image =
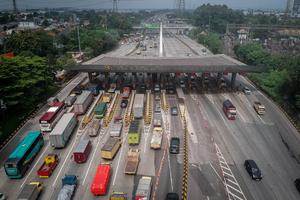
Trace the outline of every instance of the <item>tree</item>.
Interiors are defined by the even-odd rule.
[[[209,33],[208,35],[202,34],[198,34],[198,42],[208,47],[212,52],[216,54],[217,53],[221,53],[223,48],[223,44],[222,40],[221,40],[219,35],[215,33]]]
[[[7,106],[17,106],[21,108],[25,108],[29,106],[32,106],[34,102],[38,101],[41,95],[47,90],[47,85],[51,84],[52,76],[51,72],[47,66],[45,59],[37,56],[29,57],[17,56],[12,58],[8,58],[0,57],[0,81],[1,83],[0,94]]]
[[[53,38],[47,34],[47,32],[40,30],[41,31],[24,30],[26,31],[21,31],[13,33],[13,34],[4,41],[6,46],[7,50],[13,52],[17,54],[23,51],[30,51],[36,55],[41,56],[45,56],[48,54],[56,54],[55,49],[53,46]]]
[[[225,5],[216,5],[204,4],[196,9],[193,14],[193,24],[198,27],[208,28],[209,26],[210,30],[212,30],[219,33],[224,33],[226,29],[226,24],[231,23],[240,23],[244,22],[244,16],[242,12],[241,11],[237,11],[230,9]]]

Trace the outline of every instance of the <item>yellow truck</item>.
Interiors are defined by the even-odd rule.
[[[263,115],[265,112],[265,106],[259,102],[257,101],[255,101],[253,106],[255,110],[259,115]]]
[[[127,200],[127,194],[123,192],[116,192],[114,191],[110,196],[109,200]]]
[[[109,138],[101,149],[101,157],[104,159],[112,160],[120,148],[121,146],[121,139],[116,137],[109,137]]]
[[[102,102],[105,103],[110,103],[112,96],[112,95],[108,93],[104,93],[106,94],[103,94],[102,98]]]

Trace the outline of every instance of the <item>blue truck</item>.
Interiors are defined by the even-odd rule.
[[[57,200],[71,200],[73,197],[75,193],[78,181],[77,176],[73,175],[65,175],[65,176],[62,180],[62,187],[58,195],[58,196]]]

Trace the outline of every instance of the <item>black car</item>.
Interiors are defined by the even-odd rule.
[[[260,180],[262,179],[262,175],[260,170],[254,160],[245,160],[244,164],[245,168],[251,177],[252,179],[256,180]]]
[[[128,100],[123,99],[121,102],[121,106],[120,104],[121,108],[126,108],[128,103]]]
[[[297,178],[294,182],[295,186],[300,194],[300,178]]]
[[[166,200],[179,200],[179,195],[176,193],[168,193],[166,197]]]
[[[172,137],[170,143],[170,145],[169,150],[171,154],[179,154],[180,144],[180,139],[177,137]]]

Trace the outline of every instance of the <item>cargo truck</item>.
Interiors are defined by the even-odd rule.
[[[86,162],[91,151],[92,146],[90,140],[84,139],[82,139],[78,144],[75,149],[73,153],[74,161],[77,163],[82,163]]]
[[[128,144],[131,145],[135,145],[139,144],[141,135],[141,128],[139,120],[135,120],[133,121],[132,121],[129,128],[128,137]]]
[[[43,187],[41,183],[39,182],[32,182],[30,183],[25,185],[20,193],[17,198],[17,200],[34,200],[38,199],[38,198],[42,191]]]
[[[133,113],[135,118],[138,119],[143,117],[144,100],[144,94],[136,94],[135,97],[133,107]]]
[[[107,109],[107,104],[102,102],[98,104],[95,109],[95,117],[99,119],[102,118],[103,118],[106,113]]]
[[[122,192],[116,192],[114,191],[110,196],[109,200],[127,200],[127,196],[126,193]]]
[[[57,200],[71,200],[73,197],[75,193],[78,181],[77,176],[73,175],[65,175],[65,176],[62,180],[62,187],[60,191],[59,192]]]
[[[79,95],[74,103],[74,111],[75,113],[80,115],[85,113],[88,108],[92,102],[93,100],[93,96],[91,92],[86,90],[84,91]]]
[[[119,122],[114,123],[111,128],[110,132],[110,136],[113,137],[120,137],[122,130],[123,124],[120,120]]]
[[[104,94],[103,94],[102,98],[102,102],[105,103],[110,103],[111,99],[111,94],[107,93],[106,93]]]
[[[67,113],[65,114],[64,114],[49,136],[50,144],[55,148],[64,148],[69,139],[71,135],[77,124],[77,120],[74,113]]]
[[[75,94],[72,94],[66,98],[64,102],[66,106],[72,106],[76,100],[77,98]]]
[[[140,150],[138,149],[134,149],[130,148],[127,154],[127,156],[125,168],[125,174],[129,174],[132,175],[136,174],[140,160]]]
[[[91,186],[91,190],[92,194],[96,196],[101,195],[106,195],[110,180],[111,174],[111,168],[110,164],[100,164],[99,166],[98,164],[97,170],[95,175]]]
[[[89,123],[87,128],[86,130],[87,134],[91,137],[93,137],[97,136],[99,131],[101,127],[100,120],[98,119],[93,119],[92,122]]]
[[[121,146],[121,139],[119,138],[113,137],[109,137],[105,144],[104,145],[101,149],[101,156],[103,159],[107,159],[109,160],[113,159],[116,154]]]
[[[152,178],[147,176],[142,176],[139,181],[136,192],[135,196],[135,200],[150,200],[151,194],[152,182]]]
[[[59,162],[59,159],[57,155],[55,154],[48,154],[45,158],[43,163],[42,165],[37,172],[38,176],[42,178],[46,178],[50,177],[53,172],[57,166]]]
[[[257,101],[255,101],[253,106],[256,112],[260,115],[266,114],[265,113],[265,106],[259,102]]]
[[[163,135],[163,131],[161,127],[155,127],[153,130],[152,138],[151,139],[150,148],[155,149],[160,149],[161,147]]]
[[[129,87],[125,87],[123,88],[122,99],[124,99],[124,100],[129,98],[131,92],[131,88]]]

